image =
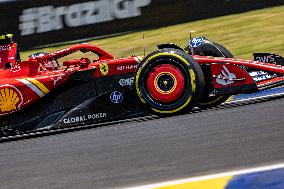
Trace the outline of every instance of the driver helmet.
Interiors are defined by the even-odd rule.
[[[57,67],[59,67],[57,62],[54,58],[50,58],[48,59],[42,63],[44,67],[49,68],[47,69],[55,70],[59,68]],[[28,57],[31,59],[36,59],[47,55],[50,53],[44,52],[40,52],[33,54]]]
[[[0,35],[0,45],[5,45],[13,43],[13,34],[3,34],[5,35]]]

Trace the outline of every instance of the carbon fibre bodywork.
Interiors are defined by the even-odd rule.
[[[45,96],[38,102],[22,110],[5,116],[0,116],[1,129],[3,135],[13,135],[31,131],[49,129],[54,129],[66,127],[72,127],[78,125],[92,124],[105,121],[109,121],[141,115],[146,115],[147,113],[146,109],[141,104],[136,97],[134,86],[121,86],[119,82],[123,80],[132,79],[134,74],[123,74],[121,75],[113,76],[94,79],[90,81],[71,80]],[[122,95],[122,100],[118,103],[112,102],[111,95],[113,92],[117,92]]]

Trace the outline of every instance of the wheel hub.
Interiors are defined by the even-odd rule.
[[[160,92],[165,93],[171,92],[172,90],[176,85],[176,78],[170,73],[161,73],[161,75],[158,75],[156,83],[157,83],[157,88]]]
[[[170,64],[162,64],[157,66],[151,71],[147,77],[147,88],[151,97],[161,103],[170,103],[175,101],[179,99],[182,95],[184,91],[185,87],[185,80],[184,76],[178,67],[175,66]]]

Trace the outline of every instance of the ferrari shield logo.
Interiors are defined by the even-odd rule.
[[[100,71],[102,75],[107,75],[109,70],[108,64],[109,63],[105,62],[104,63],[100,65]]]

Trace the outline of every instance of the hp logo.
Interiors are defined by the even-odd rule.
[[[112,102],[116,104],[121,103],[123,100],[123,94],[122,93],[118,91],[115,91],[111,93],[110,98],[111,102]]]

